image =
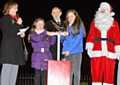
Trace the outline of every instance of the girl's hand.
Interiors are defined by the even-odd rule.
[[[68,51],[64,52],[62,52],[63,55],[68,56],[70,55],[70,52]]]
[[[23,33],[19,35],[21,36],[19,37],[24,38],[25,37],[25,33]]]
[[[64,56],[66,52],[62,52],[62,53]]]
[[[57,30],[56,34],[61,36],[62,34],[62,32],[58,31]]]
[[[66,36],[68,35],[68,32],[67,31],[61,32],[60,31],[56,32],[57,34],[61,36],[61,35]]]
[[[67,30],[66,32],[65,30],[63,33],[63,36],[67,36],[68,34]]]
[[[56,35],[56,32],[48,32],[47,30],[47,35],[51,36]]]
[[[69,56],[70,54],[70,52],[68,51],[66,51],[65,56]]]

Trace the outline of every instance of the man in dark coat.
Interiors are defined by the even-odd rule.
[[[61,17],[62,13],[61,9],[57,7],[54,7],[52,10],[51,14],[53,18],[53,19],[46,22],[46,29],[49,31],[55,31],[53,32],[61,31],[63,29],[62,26],[64,22],[60,17]],[[56,43],[52,46],[51,45],[50,50],[52,54],[53,60],[57,60],[57,41]],[[62,52],[62,42],[60,42],[60,53]],[[63,56],[64,55],[60,54],[60,59],[64,58],[63,57]],[[56,37],[56,42],[57,40],[57,39]]]

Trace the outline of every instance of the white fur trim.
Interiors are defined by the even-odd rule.
[[[102,82],[92,82],[92,85],[102,85]]]
[[[90,42],[87,42],[86,45],[86,49],[85,47],[86,50],[91,49],[93,49],[94,44]]]
[[[117,53],[108,52],[108,50],[106,53],[102,51],[97,51],[87,50],[87,52],[90,58],[98,57],[105,56],[108,58],[113,59],[117,59],[119,57],[115,54]]]
[[[115,12],[111,12],[111,16],[114,16],[115,14]]]
[[[115,52],[119,52],[120,54],[120,45],[116,45],[118,46],[115,46]]]
[[[105,55],[107,51],[107,46],[106,39],[105,41],[101,41],[102,43],[101,42],[102,46],[102,50],[104,53]],[[101,31],[101,38],[106,38],[107,36],[107,31]]]
[[[103,1],[100,5],[100,9],[102,7],[106,7],[110,12],[110,9],[111,11],[110,6],[108,3],[104,2]]]
[[[113,84],[103,83],[103,85],[115,85]]]

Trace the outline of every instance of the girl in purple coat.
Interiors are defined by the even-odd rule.
[[[34,22],[32,26],[32,28],[29,35],[28,39],[31,43],[33,50],[32,57],[31,59],[32,63],[31,65],[33,69],[34,67],[35,71],[35,78],[34,76],[35,85],[40,85],[41,82],[42,85],[46,85],[46,78],[47,78],[46,76],[47,64],[46,60],[51,60],[52,58],[51,52],[49,50],[50,45],[53,45],[56,41],[56,37],[51,35],[53,34],[51,33],[55,33],[53,32],[49,32],[45,30],[44,26],[45,24],[44,19],[40,18],[37,18]],[[42,79],[39,78],[41,77]],[[41,80],[43,81],[40,81]]]

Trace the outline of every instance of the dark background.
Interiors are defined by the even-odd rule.
[[[51,13],[51,9],[55,6],[57,6],[61,8],[62,10],[62,14],[61,18],[65,20],[66,12],[67,10],[72,9],[76,9],[78,12],[83,21],[86,28],[87,33],[88,35],[89,28],[92,20],[93,20],[95,12],[98,8],[100,3],[104,1],[108,2],[113,8],[114,13],[115,11],[115,15],[114,17],[118,22],[120,25],[120,0],[15,0],[17,1],[19,5],[19,9],[18,11],[23,20],[23,23],[24,27],[29,26],[31,27],[31,25],[36,18],[40,17],[45,19],[45,21],[52,19]],[[29,29],[26,33],[25,42],[26,43],[29,54],[29,58],[25,66],[20,66],[19,73],[33,73],[34,71],[35,70],[31,68],[31,57],[32,49],[30,43],[27,42],[27,38],[29,31]],[[86,52],[86,50],[83,54],[83,58],[81,70],[82,70],[82,75],[90,75],[90,60]],[[3,12],[3,7],[5,3],[8,0],[0,0],[0,17],[4,16],[3,15],[2,10]],[[85,44],[86,37],[84,40],[84,46]],[[115,75],[117,72],[117,70],[116,71],[115,69]],[[116,65],[116,69],[117,69],[117,64]],[[1,40],[1,35],[0,38]]]

